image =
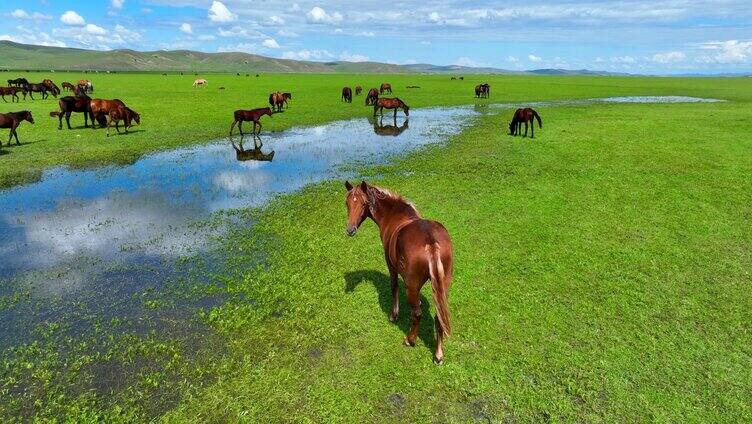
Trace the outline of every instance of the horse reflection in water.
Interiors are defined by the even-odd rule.
[[[369,120],[373,125],[374,130],[375,134],[382,136],[398,136],[402,133],[409,128],[409,119],[406,117],[401,125],[398,126],[396,116],[394,119],[392,125],[383,125],[383,117],[379,119],[375,118],[369,118]]]
[[[239,161],[266,161],[270,162],[273,160],[275,153],[273,150],[269,153],[263,153],[260,149],[264,146],[259,136],[255,135],[253,136],[254,148],[248,150],[243,147],[243,137],[240,138],[238,145],[231,139],[232,146],[236,153],[236,159]]]

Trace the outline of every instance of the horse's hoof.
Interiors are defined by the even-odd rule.
[[[389,321],[393,324],[395,324],[397,322],[398,318],[398,314],[392,314],[391,316],[390,314]]]
[[[415,342],[413,340],[412,342],[406,337],[404,341],[404,345],[407,347],[413,347],[415,346]]]
[[[443,356],[442,358],[434,357],[433,362],[437,365],[443,365],[444,361]]]

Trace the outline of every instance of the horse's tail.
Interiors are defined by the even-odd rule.
[[[543,129],[542,128],[542,121],[540,116],[534,109],[533,111],[533,115],[537,120],[539,124],[539,128]]]
[[[435,243],[425,247],[428,254],[429,272],[432,284],[432,293],[436,310],[436,316],[441,327],[446,336],[451,336],[451,330],[450,315],[448,307],[446,277],[441,259],[439,244]]]
[[[275,105],[274,98],[274,93],[273,93],[269,95],[269,97],[268,101],[271,106],[273,106]]]

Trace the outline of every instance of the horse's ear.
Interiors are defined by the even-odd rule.
[[[366,192],[368,191],[368,186],[366,182],[364,181],[362,181],[360,185],[361,190],[365,193]]]
[[[352,190],[353,189],[353,185],[348,181],[346,181],[345,184],[345,186],[348,191],[348,192]]]

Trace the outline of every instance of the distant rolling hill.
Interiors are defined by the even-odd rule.
[[[421,73],[464,74],[544,74],[569,75],[574,74],[605,75],[610,73],[583,70],[575,71],[544,69],[524,72],[493,68],[479,68],[451,65],[444,66],[424,64],[399,65],[375,62],[348,62],[342,61],[324,62],[302,61],[272,58],[258,55],[237,52],[219,53],[208,53],[186,50],[142,52],[126,49],[103,51],[31,45],[22,44],[9,41],[0,41],[0,69],[19,70],[35,70],[82,71],[87,70],[133,72],[230,72],[309,73]]]

